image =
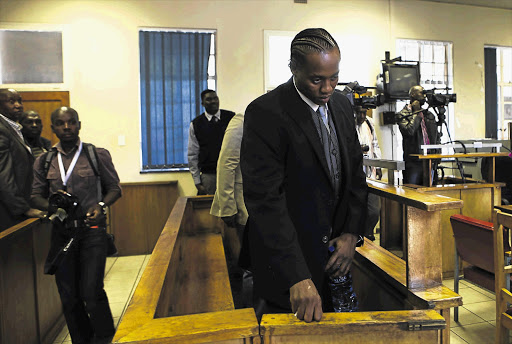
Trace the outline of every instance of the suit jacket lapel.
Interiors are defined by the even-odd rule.
[[[30,149],[26,143],[25,142],[11,126],[9,123],[2,118],[0,116],[0,119],[1,123],[5,126],[22,146],[26,148],[29,153],[32,154]]]
[[[327,162],[323,148],[321,144],[319,136],[314,123],[312,119],[311,112],[308,105],[301,99],[294,86],[292,79],[290,79],[285,86],[286,93],[284,98],[285,102],[283,106],[286,114],[295,121],[305,134],[313,148],[313,149],[317,156],[328,179],[330,180],[330,174]]]

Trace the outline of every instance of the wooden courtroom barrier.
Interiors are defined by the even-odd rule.
[[[461,304],[461,297],[440,284],[440,265],[420,267],[418,258],[425,257],[425,253],[410,254],[407,262],[368,241],[358,250],[354,272],[354,286],[361,297],[362,312],[352,313],[326,313],[322,321],[307,324],[298,320],[291,314],[265,314],[259,327],[253,309],[235,309],[231,293],[224,248],[231,246],[226,243],[224,224],[220,219],[210,215],[211,195],[179,198],[165,225],[147,266],[116,332],[113,343],[261,343],[333,343],[362,342],[371,332],[380,334],[371,338],[372,342],[383,343],[386,338],[395,343],[414,343],[420,341],[427,343],[449,343],[449,331],[443,331],[449,323],[449,308]],[[444,197],[427,196],[428,200],[416,199],[411,193],[411,204],[418,205],[418,210],[412,210],[411,218],[430,221],[427,216],[418,215],[418,211],[430,211],[435,218],[440,208],[460,206],[462,202]],[[383,288],[389,288],[386,293],[402,300],[389,309],[385,298],[377,305],[366,302],[369,294]],[[380,282],[370,284],[358,285],[362,275],[372,276]],[[418,243],[424,245],[429,241],[421,239]],[[411,244],[411,249],[424,248]],[[426,231],[417,235],[431,234]]]
[[[209,214],[212,199],[211,195],[197,197],[182,197],[176,203],[164,227],[146,268],[115,334],[114,343],[246,343],[259,343],[259,329],[257,320],[253,309],[235,309],[231,292],[223,243],[223,221]]]
[[[49,223],[45,223],[35,219],[30,219],[0,232],[0,343],[51,344],[65,324],[61,303],[53,276],[44,275],[44,264],[50,246],[51,228]]]
[[[148,254],[151,253],[157,241],[163,227],[179,195],[177,180],[168,182],[153,182],[121,183],[123,195],[115,204],[110,207],[110,231],[115,237],[115,241],[119,256],[131,255]]]

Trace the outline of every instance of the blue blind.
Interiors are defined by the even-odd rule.
[[[142,150],[143,170],[157,170],[188,166],[187,155],[187,145],[189,125],[192,119],[201,113],[201,102],[200,95],[201,91],[207,88],[207,72],[210,49],[211,33],[162,32],[146,31],[139,31],[140,54]]]

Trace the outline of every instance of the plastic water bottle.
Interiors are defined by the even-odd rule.
[[[331,277],[329,281],[329,286],[331,291],[333,307],[335,312],[354,312],[358,310],[358,304],[357,297],[353,289],[352,284],[352,277],[349,271],[346,275],[338,277]]]

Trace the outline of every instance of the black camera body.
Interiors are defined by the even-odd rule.
[[[366,96],[354,97],[353,102],[354,100],[354,106],[360,106],[365,109],[374,109],[381,105],[383,105],[385,100],[383,94],[377,94],[379,95],[371,96]]]
[[[77,197],[67,192],[59,189],[56,193],[52,194],[49,198],[49,210],[52,214],[49,218],[51,222],[55,222],[60,221],[60,223],[69,222],[78,220],[77,213],[80,206],[79,202]],[[77,221],[83,223],[83,219],[82,221]]]
[[[428,103],[430,107],[437,107],[446,106],[451,102],[456,102],[457,100],[457,95],[455,94],[449,94],[437,93],[436,94],[434,90],[427,90],[429,91],[425,91],[426,99],[427,97],[427,103]]]

